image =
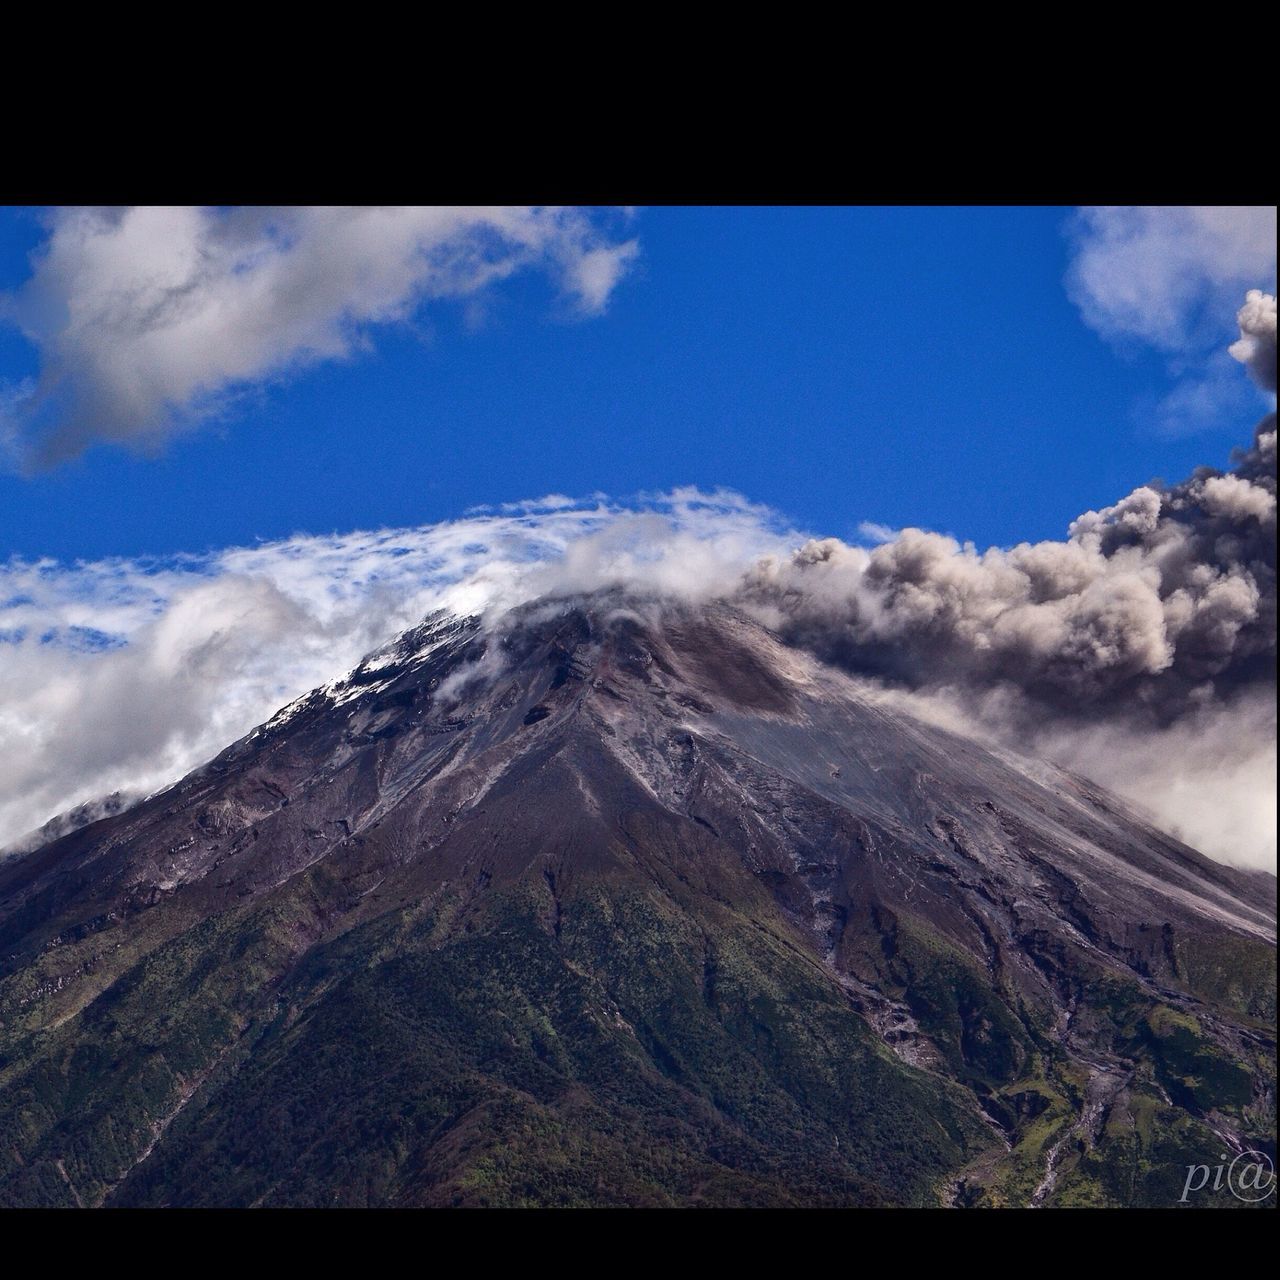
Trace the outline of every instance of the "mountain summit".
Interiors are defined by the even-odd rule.
[[[998,753],[907,715],[733,609],[606,594],[527,605],[493,624],[439,614],[297,702],[167,791],[0,864],[0,1203],[25,1205],[1176,1204],[1190,1166],[1274,1145],[1275,878],[1222,867],[1156,830],[1099,788],[1047,765]]]

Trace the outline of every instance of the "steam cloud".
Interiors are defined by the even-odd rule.
[[[0,389],[0,445],[12,464],[25,468],[56,465],[99,440],[155,447],[176,432],[222,410],[234,394],[310,363],[346,357],[368,342],[371,327],[408,319],[430,299],[471,299],[523,268],[546,270],[582,314],[600,313],[638,246],[607,235],[600,214],[558,208],[354,208],[214,209],[167,207],[58,210],[28,283],[13,298],[0,298],[0,317],[14,321],[39,351],[42,370],[32,385]]]

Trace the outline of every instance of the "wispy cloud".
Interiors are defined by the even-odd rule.
[[[63,209],[50,214],[48,238],[34,257],[31,278],[0,309],[39,350],[40,376],[27,386],[0,388],[0,445],[17,467],[51,466],[102,440],[151,448],[225,408],[236,394],[316,362],[347,358],[368,346],[378,326],[406,321],[430,300],[474,298],[520,271],[536,269],[549,275],[574,309],[584,315],[599,315],[637,252],[637,241],[614,234],[610,215],[577,209],[519,207],[259,208],[138,207],[125,209]]]
[[[862,541],[875,544],[881,544],[891,542],[898,536],[898,531],[889,526],[874,521],[862,521],[858,526],[858,536]]]
[[[66,563],[49,560],[0,562],[0,847],[70,807],[116,792],[145,793],[165,785],[213,755],[294,698],[355,664],[363,655],[438,607],[469,613],[508,606],[546,594],[622,584],[686,598],[732,590],[744,567],[765,554],[782,555],[799,540],[767,512],[732,494],[707,494],[688,489],[625,504],[596,497],[578,505],[563,499],[530,504],[529,511],[482,515],[431,526],[290,539],[201,556]]]
[[[1275,277],[1277,220],[1275,207],[1231,206],[1219,207],[1151,206],[1147,207],[1097,207],[1081,209],[1071,229],[1075,252],[1067,287],[1087,322],[1104,336],[1117,339],[1134,338],[1174,355],[1215,345],[1222,330],[1223,310],[1230,314],[1247,288]]]
[[[1277,222],[1275,206],[1150,206],[1146,207],[1095,207],[1079,210],[1067,230],[1074,250],[1066,286],[1087,324],[1118,346],[1147,346],[1164,354],[1176,385],[1147,410],[1155,426],[1167,434],[1182,435],[1201,430],[1245,409],[1248,389],[1236,375],[1226,353],[1218,349],[1218,339],[1246,288],[1261,284],[1275,291]]]

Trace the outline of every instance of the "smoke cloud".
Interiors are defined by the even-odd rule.
[[[1229,697],[1234,689],[1272,678],[1275,647],[1275,427],[1271,421],[1230,473],[1208,471],[1169,489],[1142,486],[1110,508],[1087,512],[1072,523],[1067,540],[979,550],[942,535],[911,528],[870,551],[832,539],[810,540],[783,561],[766,561],[756,568],[746,589],[747,598],[789,637],[857,670],[874,672],[913,687],[945,682],[983,688],[1006,682],[1027,694],[1029,714],[1081,717],[1112,715],[1120,702],[1156,725],[1178,717],[1188,706]]]
[[[1229,349],[1231,355],[1246,367],[1254,381],[1264,390],[1275,393],[1277,389],[1277,306],[1276,297],[1255,289],[1248,292],[1246,303],[1237,316],[1241,337]]]
[[[40,373],[30,386],[0,388],[0,444],[18,467],[45,467],[64,461],[100,440],[152,448],[226,407],[235,394],[309,364],[348,357],[369,343],[373,327],[409,319],[422,304],[433,299],[471,299],[522,269],[544,270],[583,315],[600,313],[637,250],[636,242],[609,235],[602,214],[559,208],[249,208],[140,207],[125,209],[64,209],[51,214],[50,235],[33,263],[33,276],[15,296],[0,300],[0,316],[16,324],[40,353]]]

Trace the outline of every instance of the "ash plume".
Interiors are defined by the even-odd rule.
[[[787,558],[764,558],[742,585],[742,600],[787,638],[846,668],[920,695],[942,697],[976,724],[1025,749],[1048,752],[1107,782],[1105,758],[1146,761],[1136,793],[1158,805],[1161,759],[1133,748],[1138,739],[1176,747],[1178,766],[1203,743],[1231,738],[1229,725],[1238,720],[1242,736],[1233,746],[1254,786],[1274,773],[1276,616],[1276,419],[1273,411],[1257,426],[1251,447],[1237,454],[1230,469],[1199,468],[1180,485],[1144,484],[1110,507],[1084,513],[1069,526],[1067,539],[980,550],[944,535],[910,528],[871,550],[828,538],[808,540]],[[1229,350],[1262,388],[1274,390],[1276,362],[1275,297],[1253,290],[1238,313],[1241,338]],[[1212,851],[1230,858],[1233,846],[1227,841]],[[1237,860],[1255,860],[1236,842]],[[1164,769],[1182,775],[1166,755]]]
[[[871,551],[832,539],[809,540],[786,561],[763,561],[743,588],[746,597],[789,637],[842,664],[909,684],[1013,685],[1062,716],[1111,717],[1120,703],[1163,724],[1193,706],[1273,676],[1275,645],[1275,427],[1271,421],[1228,473],[1205,468],[1183,483],[1166,489],[1143,485],[1111,507],[1085,513],[1071,524],[1068,539],[980,551],[944,535],[911,528]]]
[[[1230,348],[1230,354],[1245,366],[1256,383],[1264,390],[1274,393],[1277,389],[1277,305],[1275,296],[1266,294],[1259,290],[1250,290],[1237,318],[1241,336]]]

